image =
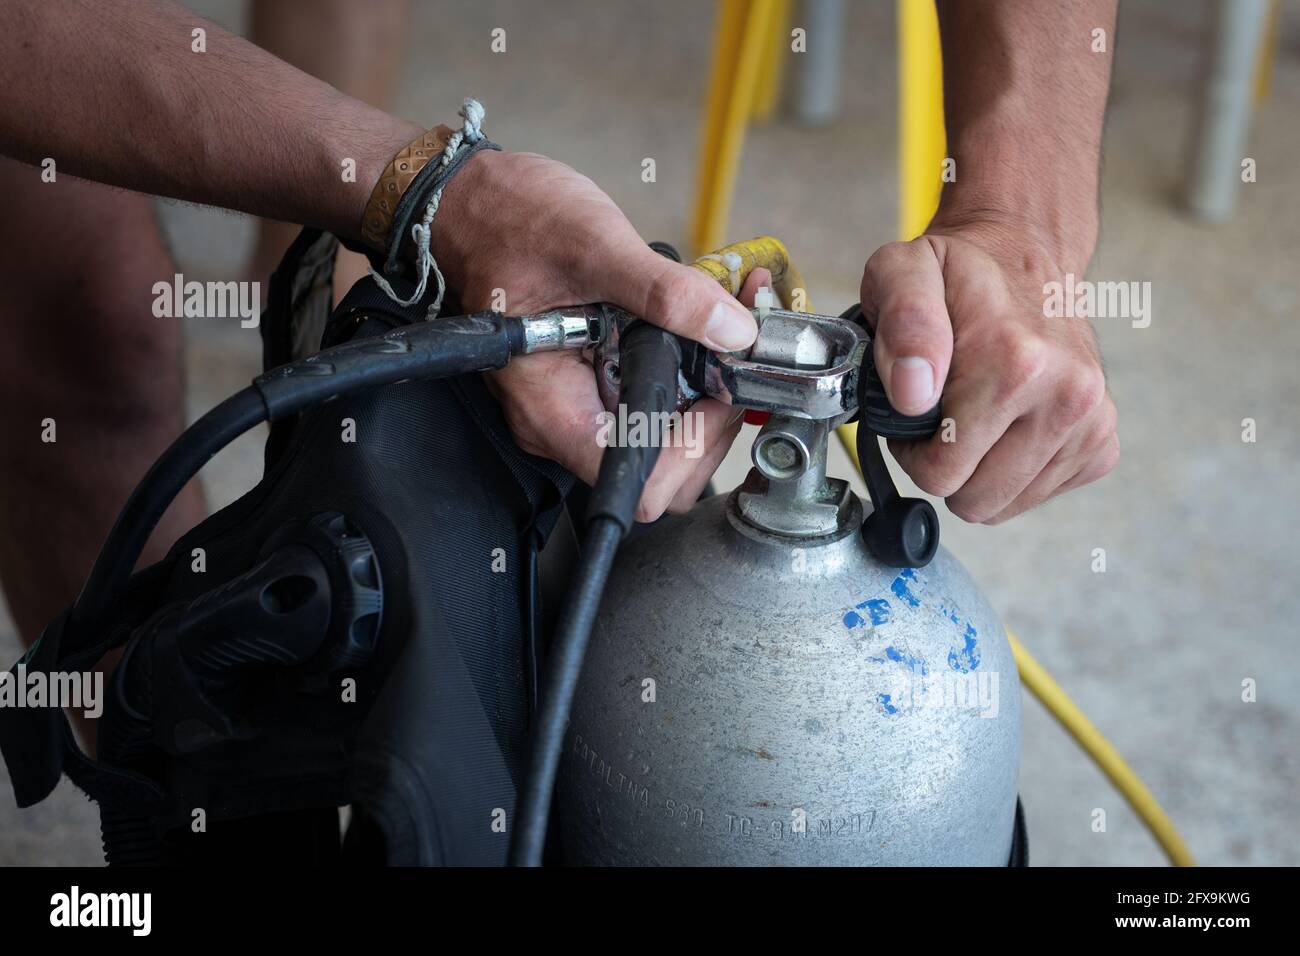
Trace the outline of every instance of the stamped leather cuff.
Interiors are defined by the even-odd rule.
[[[361,237],[367,246],[381,253],[387,250],[394,216],[401,198],[416,176],[428,163],[437,159],[443,152],[454,131],[445,125],[439,125],[422,134],[396,154],[383,173],[373,189],[365,210],[361,226]]]

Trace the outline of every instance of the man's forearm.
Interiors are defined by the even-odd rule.
[[[7,0],[0,8],[0,152],[33,164],[52,157],[60,171],[126,188],[327,228],[346,237],[356,235],[370,190],[389,160],[420,132],[420,128],[344,95],[182,7],[165,0],[113,3],[100,0]],[[206,52],[193,52],[192,30],[204,29]],[[355,182],[344,181],[344,160],[356,161]]]
[[[1096,242],[1098,174],[1103,120],[1111,69],[1116,0],[1077,0],[1066,5],[1035,0],[939,0],[939,16],[943,50],[945,116],[949,155],[956,160],[956,181],[945,185],[937,224],[944,227],[987,220],[1027,230],[1050,250],[1058,263],[1082,269]],[[1104,52],[1095,52],[1094,30],[1104,30]]]

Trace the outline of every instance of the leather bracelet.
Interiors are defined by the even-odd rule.
[[[391,221],[387,254],[382,271],[390,275],[401,271],[404,252],[409,251],[413,241],[409,233],[411,225],[423,214],[430,195],[444,185],[480,150],[501,150],[500,146],[484,137],[471,145],[463,144],[446,168],[438,162],[428,164],[416,174],[399,199]]]
[[[400,200],[419,172],[442,154],[454,131],[445,125],[439,125],[423,133],[395,155],[374,187],[364,212],[361,227],[361,239],[371,249],[383,253],[387,251],[394,217]]]

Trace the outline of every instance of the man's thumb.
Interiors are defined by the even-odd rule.
[[[748,347],[756,338],[757,326],[749,311],[715,281],[701,271],[670,261],[647,248],[632,258],[625,259],[609,277],[609,298],[616,303],[635,312],[648,321],[719,351],[733,351]]]
[[[938,400],[948,373],[953,347],[953,331],[945,300],[942,271],[930,243],[920,240],[908,243],[892,243],[879,249],[867,263],[861,288],[863,315],[875,331],[874,356],[876,367],[891,405],[903,415],[919,415],[931,409]]]

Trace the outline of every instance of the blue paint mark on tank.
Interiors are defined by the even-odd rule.
[[[939,609],[950,621],[963,629],[963,648],[951,650],[948,657],[949,667],[963,673],[967,673],[977,668],[980,662],[980,654],[977,641],[977,631],[971,623],[960,616],[958,611],[940,604]]]
[[[869,660],[878,663],[886,663],[891,662],[900,663],[917,674],[924,676],[928,674],[928,668],[925,661],[911,655],[901,652],[893,646],[887,646],[884,650],[885,658],[873,657]]]
[[[920,601],[910,589],[909,584],[917,580],[915,569],[905,567],[892,583],[891,590],[894,595],[912,607],[920,606]]]
[[[890,606],[888,601],[883,599],[871,599],[856,605],[857,610],[866,610],[868,619],[864,619],[856,610],[851,610],[843,616],[843,624],[848,629],[865,626],[869,623],[873,627],[888,623],[890,619]]]
[[[978,668],[980,661],[980,654],[977,642],[977,632],[973,625],[967,623],[963,638],[963,646],[961,650],[951,650],[948,657],[949,667],[964,674]]]
[[[947,657],[948,666],[954,671],[969,673],[978,668],[981,660],[977,630],[957,609],[939,601],[926,605],[938,611],[940,616],[956,626],[961,636],[961,647],[950,647]],[[889,600],[877,598],[861,602],[842,616],[845,629],[873,628],[893,622],[896,612]],[[904,604],[902,615],[909,618],[908,609],[922,608],[922,601],[918,594],[925,588],[926,580],[913,569],[902,569],[890,586],[891,593]],[[890,645],[883,649],[883,655],[868,658],[872,663],[901,665],[913,673],[921,692],[925,692],[928,666],[924,660]],[[877,694],[877,701],[887,715],[900,714],[902,710],[889,694]]]
[[[870,661],[883,664],[892,663],[901,665],[912,673],[912,677],[903,688],[903,695],[908,696],[926,693],[926,678],[929,669],[924,661],[891,645],[884,649],[885,657],[871,657]],[[900,706],[894,703],[893,695],[886,693],[879,693],[876,698],[886,716],[900,713]]]

